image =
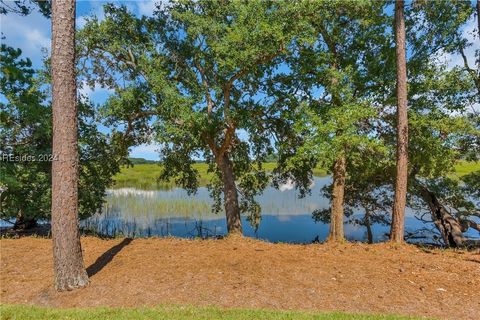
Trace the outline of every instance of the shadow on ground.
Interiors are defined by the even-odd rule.
[[[101,270],[109,263],[110,263],[113,259],[123,248],[131,243],[133,239],[131,238],[125,238],[118,244],[114,246],[101,255],[94,263],[87,268],[87,272],[89,277],[91,277],[97,273]]]

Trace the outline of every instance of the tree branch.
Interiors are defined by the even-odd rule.
[[[207,113],[209,114],[212,112],[214,105],[210,92],[210,88],[205,74],[205,70],[201,66],[196,59],[194,59],[194,63],[201,76],[202,82],[203,87],[204,87],[206,99],[207,101]]]
[[[222,145],[219,150],[219,154],[225,153],[231,145],[233,138],[235,134],[235,124],[231,120],[229,115],[230,103],[230,96],[232,87],[234,82],[238,79],[247,74],[249,70],[248,68],[242,68],[230,78],[224,86],[224,117],[227,124],[227,127],[225,131],[225,137]],[[256,66],[264,64],[271,61],[281,54],[285,51],[284,45],[282,44],[277,52],[267,55],[261,57],[256,60],[253,65]]]

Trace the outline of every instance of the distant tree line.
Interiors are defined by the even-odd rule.
[[[130,157],[128,158],[129,162],[133,165],[138,164],[154,164],[159,162],[154,160],[149,160],[142,158],[138,158]]]

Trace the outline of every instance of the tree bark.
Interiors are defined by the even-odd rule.
[[[365,216],[364,221],[367,231],[367,240],[369,244],[372,244],[373,242],[373,234],[371,226],[370,215],[370,210],[366,208],[365,209]]]
[[[217,158],[217,164],[219,167],[222,175],[222,179],[224,188],[224,202],[227,224],[227,230],[229,235],[242,235],[242,225],[238,200],[238,194],[235,181],[233,169],[233,165],[229,158],[227,154],[223,154]]]
[[[477,0],[476,6],[477,18],[477,26],[478,30],[477,30],[479,37],[480,35],[480,0]]]
[[[13,229],[16,230],[22,230],[29,229],[33,228],[37,226],[37,222],[36,219],[32,218],[25,218],[22,208],[18,212]]]
[[[343,226],[344,214],[344,196],[345,188],[346,166],[346,160],[344,155],[342,155],[334,162],[333,179],[332,206],[331,210],[330,225],[329,235],[327,241],[344,241],[344,230]]]
[[[75,71],[75,0],[54,0],[52,4],[52,65],[53,117],[53,152],[54,160],[52,164],[52,228],[55,288],[59,291],[70,290],[88,285],[88,278],[83,261],[78,221],[78,162],[76,84]]]
[[[404,242],[404,225],[407,187],[408,169],[408,127],[407,104],[407,79],[406,56],[406,39],[404,9],[404,0],[397,0],[395,3],[395,24],[396,46],[397,87],[397,160],[396,171],[395,194],[392,217],[392,222],[390,236],[392,242],[400,243]]]
[[[446,246],[453,247],[461,247],[467,245],[466,239],[463,234],[462,229],[463,229],[459,221],[449,213],[443,205],[439,201],[435,194],[423,186],[419,186],[421,195],[423,199],[428,205],[430,209],[432,219],[435,225],[441,234],[441,235]]]
[[[343,224],[344,216],[344,197],[346,174],[346,160],[344,152],[340,152],[334,164],[333,173],[332,208],[331,206],[330,225],[329,235],[326,241],[345,241]],[[329,36],[325,33],[322,34],[332,55],[333,59],[331,62],[331,68],[336,71],[338,70],[337,57],[337,51],[335,43],[331,41]],[[342,106],[342,102],[341,97],[338,91],[338,79],[334,75],[331,80],[332,92],[332,101],[335,107],[338,108]],[[341,135],[342,131],[337,129],[336,135]]]

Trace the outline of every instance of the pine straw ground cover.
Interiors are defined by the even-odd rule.
[[[219,240],[189,240],[170,238],[126,239],[104,240],[92,237],[82,237],[85,262],[92,281],[88,287],[71,292],[57,293],[52,287],[51,239],[26,237],[18,239],[1,239],[1,287],[2,319],[29,319],[29,315],[21,317],[21,312],[31,312],[31,316],[46,314],[53,319],[69,318],[68,313],[77,313],[79,319],[95,318],[95,312],[121,312],[116,309],[93,309],[65,310],[16,307],[10,304],[28,304],[58,308],[118,307],[127,308],[125,317],[113,316],[119,319],[142,319],[128,316],[128,312],[156,312],[143,307],[156,307],[158,312],[166,312],[174,319],[217,318],[233,319],[256,318],[268,319],[285,318],[349,319],[346,315],[336,314],[329,318],[314,317],[314,312],[338,312],[417,316],[451,319],[478,319],[480,312],[480,253],[476,251],[463,251],[420,248],[412,245],[398,246],[387,244],[370,245],[357,243],[300,245],[276,244],[245,238],[234,238]],[[276,314],[279,310],[299,310],[305,313]],[[394,319],[386,317],[374,317],[370,319]],[[223,308],[243,308],[236,311]],[[277,311],[264,311],[251,309],[268,309]],[[20,318],[8,317],[17,313]],[[186,305],[191,307],[169,307]]]

